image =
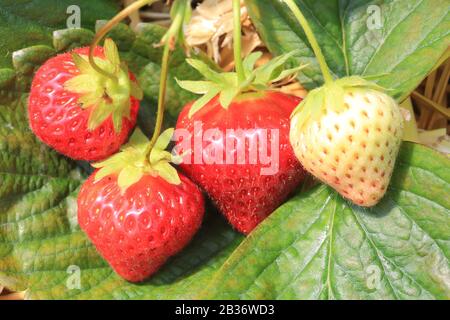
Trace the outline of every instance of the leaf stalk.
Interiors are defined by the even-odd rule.
[[[89,62],[94,70],[103,75],[111,79],[116,82],[118,81],[117,77],[113,74],[105,70],[98,66],[94,59],[94,51],[97,46],[107,33],[126,17],[135,11],[146,5],[151,5],[159,0],[139,0],[125,8],[98,30],[90,46],[89,53]]]
[[[233,19],[234,27],[233,40],[234,56],[236,72],[238,76],[238,86],[242,84],[245,80],[245,73],[242,58],[242,43],[241,10],[241,5],[240,0],[233,0]]]
[[[284,0],[285,3],[290,9],[302,27],[318,61],[321,70],[326,84],[333,82],[333,78],[324,56],[320,47],[309,24],[301,11],[297,5],[294,0]]]
[[[167,87],[167,83],[169,64],[171,50],[177,41],[183,26],[186,10],[190,4],[190,0],[175,0],[174,6],[176,6],[176,10],[174,14],[173,23],[168,32],[163,38],[164,48],[162,59],[158,101],[156,124],[152,137],[146,149],[145,153],[148,158],[159,137],[160,136],[163,124],[165,108],[165,102]]]

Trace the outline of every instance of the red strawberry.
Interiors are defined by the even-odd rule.
[[[103,257],[107,260],[117,273],[127,280],[135,282],[143,280],[157,271],[169,257],[180,251],[191,239],[201,224],[204,209],[202,196],[198,188],[188,179],[180,174],[181,184],[176,187],[160,177],[154,177],[149,174],[145,175],[122,194],[117,182],[117,175],[110,175],[95,182],[95,173],[82,186],[78,199],[78,220],[81,227],[87,234]]]
[[[205,190],[234,227],[244,234],[248,234],[283,202],[304,178],[305,172],[297,160],[289,141],[289,131],[290,115],[301,99],[269,90],[274,84],[298,72],[303,67],[298,67],[286,70],[282,68],[285,62],[296,53],[295,51],[278,57],[255,69],[254,66],[261,56],[261,52],[253,52],[241,64],[240,72],[218,73],[200,60],[188,59],[188,63],[203,75],[206,81],[177,81],[183,89],[204,95],[192,104],[187,105],[180,114],[177,125],[177,153],[182,154],[187,153],[181,166],[190,178]],[[191,141],[186,141],[184,136],[186,132]],[[196,124],[203,127],[197,133]]]
[[[167,259],[177,253],[189,242],[200,226],[204,212],[204,204],[203,197],[198,187],[182,174],[178,175],[175,169],[171,167],[163,157],[169,153],[160,150],[161,143],[157,144],[149,159],[145,156],[146,141],[141,133],[137,132],[123,151],[103,162],[95,165],[103,168],[98,170],[83,184],[78,197],[78,222],[100,253],[109,263],[117,273],[127,280],[134,282],[142,281],[157,271]]]
[[[177,129],[185,129],[194,137],[194,122],[202,125],[203,132],[209,129],[217,129],[223,137],[203,136],[203,161],[199,163],[194,163],[195,152],[200,152],[193,143],[186,146],[186,141],[178,141],[177,145],[179,154],[191,150],[180,166],[189,177],[206,191],[222,212],[236,229],[245,234],[249,233],[282,203],[304,178],[305,173],[296,158],[289,142],[289,132],[290,114],[299,103],[301,99],[281,93],[267,91],[240,96],[232,102],[226,109],[221,105],[218,97],[211,100],[191,117],[188,116],[193,104],[187,105],[181,113],[178,120]],[[262,174],[261,169],[270,167],[271,164],[265,163],[258,155],[257,160],[253,165],[249,160],[251,145],[261,143],[262,139],[267,138],[267,149],[262,153],[269,156],[274,154],[272,140],[279,152],[279,159],[274,159],[278,165],[278,169],[266,175]],[[215,154],[205,151],[213,145],[233,156],[239,153],[239,146],[244,146],[247,157],[245,164],[221,164],[214,163]],[[243,135],[237,135],[229,129],[251,129]],[[274,135],[270,135],[272,129],[278,130],[279,143]],[[226,148],[227,141],[238,141],[230,148]]]
[[[36,73],[32,83],[28,106],[29,119],[30,127],[40,140],[52,147],[59,152],[74,159],[93,161],[102,159],[116,152],[127,139],[135,124],[142,92],[137,85],[135,78],[120,61],[117,49],[112,40],[106,39],[104,48],[98,46],[94,52],[95,59],[98,65],[116,77],[117,81],[95,71],[86,59],[90,48],[80,48],[68,53],[61,54],[48,60]]]

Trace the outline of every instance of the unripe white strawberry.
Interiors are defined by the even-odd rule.
[[[290,135],[290,140],[296,155],[306,170],[325,183],[331,186],[343,196],[358,205],[368,207],[377,204],[384,195],[388,186],[403,135],[403,119],[397,103],[388,95],[380,91],[378,86],[357,77],[350,77],[341,79],[310,92],[307,98],[292,115]]]

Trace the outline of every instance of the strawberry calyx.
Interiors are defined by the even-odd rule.
[[[149,141],[139,128],[135,130],[128,143],[123,146],[120,152],[101,162],[94,163],[93,167],[99,169],[95,175],[95,181],[98,181],[107,176],[113,174],[118,174],[118,184],[123,194],[129,187],[136,183],[146,174],[150,174],[153,176],[158,176],[170,183],[176,185],[180,185],[181,181],[177,171],[170,163],[180,163],[180,156],[175,156],[165,150],[169,144],[175,130],[172,128],[163,132],[158,138],[149,155],[147,155],[146,151]]]
[[[124,117],[130,119],[131,102],[129,97],[133,97],[140,100],[143,98],[143,93],[137,82],[131,80],[129,75],[128,66],[120,61],[119,53],[114,41],[110,39],[106,39],[104,45],[104,50],[105,58],[94,57],[95,63],[114,77],[109,77],[104,74],[98,72],[89,62],[88,56],[72,53],[73,61],[80,73],[64,83],[65,89],[71,92],[79,94],[78,102],[83,109],[91,109],[88,121],[88,130],[93,131],[105,121],[111,115],[115,132],[120,132],[122,127],[122,121]]]
[[[234,99],[240,95],[245,93],[262,91],[271,89],[274,84],[286,78],[294,75],[304,68],[304,65],[288,69],[283,68],[286,62],[293,56],[298,53],[298,49],[289,53],[276,57],[269,62],[255,69],[255,64],[262,57],[262,52],[255,52],[251,54],[243,60],[243,69],[244,79],[239,79],[238,72],[218,72],[214,70],[203,61],[196,59],[187,59],[187,62],[203,76],[206,80],[200,81],[176,80],[180,87],[186,90],[203,96],[194,103],[189,112],[190,118],[216,96],[219,95],[219,100],[222,107],[227,109]]]
[[[296,124],[299,128],[303,128],[307,123],[319,120],[323,114],[329,111],[331,112],[340,113],[346,109],[344,98],[345,93],[355,88],[378,91],[382,93],[387,90],[375,83],[358,76],[349,76],[325,83],[324,85],[309,92],[305,99],[301,102],[291,114],[291,118],[295,116],[298,120]]]

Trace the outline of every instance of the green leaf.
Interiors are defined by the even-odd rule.
[[[27,94],[23,91],[24,85],[17,75],[13,81],[0,81],[0,217],[0,284],[13,288],[23,288],[31,269],[40,265],[42,259],[50,250],[54,250],[54,254],[59,251],[64,243],[64,233],[70,234],[71,230],[76,227],[76,221],[67,217],[68,197],[80,185],[82,178],[81,173],[74,163],[60,156],[55,152],[41,144],[29,129],[27,118]],[[0,69],[0,80],[12,71],[7,69]],[[39,248],[41,255],[35,255]],[[58,239],[63,240],[59,245]]]
[[[355,1],[335,0],[323,1],[305,0],[296,1],[309,23],[324,53],[326,61],[335,77],[355,75],[369,76],[387,74],[376,81],[383,87],[393,89],[391,94],[400,101],[407,96],[433,68],[450,44],[450,14],[447,0],[426,1],[418,0],[394,0],[390,1],[368,0]],[[298,49],[300,51],[292,61],[296,65],[307,63],[309,67],[304,69],[298,78],[306,88],[311,89],[321,85],[323,81],[318,64],[303,31],[283,1],[273,0],[262,1],[254,0],[246,0],[250,15],[264,41],[272,52],[278,55]]]
[[[131,81],[130,84],[130,92],[133,97],[139,100],[142,100],[144,96],[144,95],[143,91],[137,82],[133,81]]]
[[[55,54],[55,50],[49,47],[41,45],[37,45],[31,47],[25,48],[14,52],[12,58],[13,65],[17,72],[23,74],[32,74],[35,70],[35,66],[39,65]]]
[[[96,105],[102,101],[103,96],[104,92],[101,87],[97,87],[97,90],[85,94],[78,99],[78,103],[80,103],[82,108],[88,108]],[[76,79],[80,76],[78,76],[71,79],[72,80],[77,81]],[[66,85],[70,83],[71,82],[67,81]]]
[[[62,29],[53,31],[53,44],[54,48],[58,51],[68,51],[75,48],[90,44],[94,37],[94,33],[90,30],[86,29],[80,29]]]
[[[106,0],[80,0],[76,1],[68,0],[30,0],[24,1],[0,0],[0,39],[2,39],[0,47],[0,68],[12,66],[11,61],[12,52],[31,45],[46,45],[50,46],[52,43],[52,31],[58,29],[62,29],[67,27],[67,21],[72,14],[67,12],[68,7],[75,4],[80,8],[81,16],[81,27],[93,30],[97,19],[108,19],[115,15],[119,8],[119,2]]]
[[[204,221],[204,227],[195,238],[192,244],[179,255],[174,258],[151,280],[143,284],[131,284],[119,278],[99,255],[84,234],[78,227],[76,199],[78,188],[85,178],[73,163],[41,144],[29,130],[26,115],[26,104],[27,94],[21,90],[22,83],[11,80],[11,70],[2,69],[0,73],[0,90],[0,264],[0,284],[14,290],[27,290],[27,297],[33,299],[167,299],[190,298],[199,292],[228,255],[241,240],[241,236],[232,230],[216,212]],[[71,270],[78,270],[79,267],[81,278],[81,289],[70,287]]]
[[[391,187],[385,200],[373,213],[352,207],[324,187],[296,197],[279,209],[234,252],[242,237],[232,230],[216,211],[209,208],[202,228],[189,246],[162,268],[155,277],[142,284],[131,284],[119,278],[99,255],[78,226],[76,215],[76,198],[79,187],[86,177],[75,164],[41,144],[28,129],[26,104],[31,74],[47,55],[89,43],[92,33],[84,29],[55,32],[55,48],[40,49],[36,47],[28,50],[27,58],[16,64],[18,70],[0,69],[0,285],[15,290],[28,289],[27,298],[38,299],[190,299],[201,296],[253,297],[327,297],[328,287],[319,292],[315,291],[329,273],[335,298],[351,297],[388,298],[448,298],[449,214],[449,191],[448,160],[424,147],[408,144],[404,145]],[[145,102],[141,105],[140,121],[150,126],[156,104],[161,55],[161,49],[153,46],[164,32],[164,28],[144,25],[136,35],[128,27],[120,25],[108,35],[118,44],[121,56],[136,74],[145,91]],[[199,78],[184,61],[184,51],[176,50],[172,59],[168,90],[169,122],[174,120],[182,106],[194,96],[178,87],[174,78]],[[327,249],[332,238],[331,270],[316,261],[322,261],[311,247],[323,240]],[[70,289],[71,272],[80,269],[80,289]],[[381,288],[367,290],[367,283],[373,284],[378,271],[382,271]],[[333,233],[326,225],[334,216]],[[301,268],[310,257],[313,261],[302,272]],[[334,203],[337,209],[332,216],[329,206]],[[242,286],[252,287],[243,294]],[[308,222],[312,224],[312,230],[306,230]],[[142,134],[135,139],[145,141]],[[354,280],[366,277],[367,282]]]
[[[171,162],[172,158],[173,157],[171,153],[162,149],[158,149],[157,147],[153,147],[149,157],[150,163],[155,165],[159,163],[157,162],[163,161],[167,162]]]
[[[118,111],[113,112],[112,117],[113,124],[115,132],[120,132],[122,127],[122,121],[124,114],[121,112],[117,110]]]
[[[27,290],[27,298],[36,299],[162,299],[191,298],[203,288],[230,253],[242,239],[214,210],[209,209],[202,228],[188,248],[168,262],[154,278],[142,284],[131,284],[118,277],[101,257],[78,226],[76,199],[79,187],[87,177],[73,162],[59,155],[38,141],[29,129],[27,115],[27,101],[32,72],[23,74],[11,69],[0,69],[0,286],[5,286],[13,290]],[[160,50],[154,48],[152,42],[142,40],[142,36],[136,36],[123,53],[131,69],[139,71],[138,65],[156,65]],[[81,29],[57,33],[57,42],[63,48],[85,45],[86,38],[79,35]],[[39,49],[29,49],[27,62],[31,70],[35,70],[42,61]],[[80,270],[81,290],[70,286],[74,270]],[[131,139],[139,145],[148,138],[139,133]],[[114,31],[114,35],[121,39],[121,35],[130,33],[119,31]],[[174,61],[180,63],[181,57],[175,54]],[[186,103],[187,99],[178,98],[177,103]],[[129,44],[125,38],[117,43],[123,44]],[[47,50],[51,55],[56,50]]]
[[[24,259],[18,262],[25,267],[24,273],[18,270],[14,275],[16,281],[8,285],[11,289],[22,290],[28,287],[27,298],[32,299],[190,299],[198,293],[210,279],[212,275],[241,240],[241,236],[231,230],[224,221],[217,216],[206,219],[203,227],[189,246],[162,268],[160,272],[150,280],[141,284],[132,284],[120,278],[112,270],[97,253],[83,233],[76,225],[76,194],[71,194],[63,204],[70,203],[61,210],[67,209],[67,213],[58,220],[52,219],[46,226],[49,233],[46,240],[37,237],[28,241],[24,239],[20,245],[15,245],[16,255]],[[81,289],[67,287],[72,275],[68,270],[77,270],[80,268],[80,281]],[[53,235],[54,229],[61,228],[61,222],[67,219],[72,222],[72,230],[63,231],[58,235]],[[5,259],[0,254],[0,281],[3,285],[4,265]],[[5,245],[0,241],[0,253]],[[17,276],[21,276],[21,281],[17,281]],[[7,274],[13,273],[11,268]]]
[[[308,192],[296,196],[281,207],[267,219],[237,248],[204,291],[202,298],[227,299],[450,299],[450,200],[448,196],[450,189],[450,159],[425,147],[405,142],[401,150],[389,192],[379,205],[370,210],[351,205],[328,187],[319,186]]]

